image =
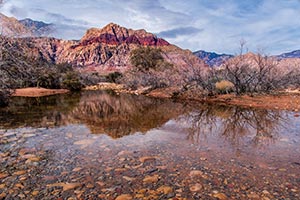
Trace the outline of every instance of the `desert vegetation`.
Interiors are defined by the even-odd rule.
[[[0,67],[0,106],[8,104],[8,99],[14,89],[18,88],[33,87],[39,87],[55,89],[68,89],[75,92],[85,86],[94,85],[100,82],[107,82],[120,83],[125,85],[127,89],[134,90],[141,88],[145,88],[149,91],[159,89],[176,88],[173,93],[175,96],[188,93],[197,97],[216,96],[214,95],[232,93],[237,95],[250,94],[268,94],[289,88],[299,88],[300,84],[300,71],[298,65],[283,65],[281,61],[277,58],[267,56],[262,53],[250,53],[244,52],[244,43],[241,43],[239,54],[223,63],[220,67],[211,68],[203,62],[192,62],[186,66],[175,65],[168,62],[167,56],[161,49],[153,47],[139,47],[131,51],[130,57],[130,61],[132,65],[131,69],[124,73],[116,72],[104,75],[101,75],[95,72],[80,73],[67,63],[55,64],[44,59],[26,55],[20,49],[17,40],[11,40],[1,36]]]
[[[31,87],[41,87],[54,89],[58,89],[62,88],[72,90],[72,91],[79,90],[83,87],[82,82],[81,84],[79,73],[74,70],[69,64],[60,64],[56,65],[45,60],[41,58],[37,59],[26,55],[18,48],[18,43],[5,37],[1,37],[0,40],[1,45],[0,56],[0,105],[5,105],[8,103],[8,99],[14,89],[20,88]]]
[[[133,68],[124,74],[118,81],[124,84],[129,88],[134,89],[141,87],[151,87],[152,89],[159,88],[167,87],[171,86],[172,78],[172,74],[170,74],[173,70],[173,65],[165,61],[162,55],[162,51],[160,49],[147,47],[141,47],[136,49],[131,52],[130,58]]]
[[[131,62],[134,67],[124,75],[120,82],[126,84],[128,88],[135,89],[142,87],[150,87],[153,89],[160,88],[177,87],[181,93],[187,92],[193,90],[194,95],[208,95],[208,96],[221,94],[232,93],[237,95],[250,94],[269,94],[289,88],[298,88],[300,85],[300,71],[298,65],[290,66],[284,66],[279,59],[265,55],[262,53],[250,53],[244,52],[244,44],[240,45],[240,53],[235,57],[228,60],[219,67],[211,68],[204,64],[195,66],[195,64],[185,68],[172,65],[166,62],[161,50],[147,47],[148,48],[141,47],[131,52]]]
[[[291,87],[299,87],[299,81],[295,78],[299,76],[299,72],[296,67],[292,67],[288,68],[280,65],[280,61],[276,58],[267,56],[262,53],[252,54],[254,53],[249,53],[243,54],[243,45],[241,45],[241,53],[237,56],[231,59],[224,63],[222,67],[219,69],[221,76],[224,80],[230,81],[233,85],[233,90],[237,95],[248,93],[252,94],[255,93],[270,93]]]

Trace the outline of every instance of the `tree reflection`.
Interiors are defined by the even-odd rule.
[[[86,91],[79,95],[68,95],[34,99],[26,98],[20,98],[15,100],[0,116],[1,121],[0,128],[37,127],[51,127],[64,126],[70,124],[83,124],[89,128],[92,133],[97,134],[106,134],[114,138],[121,137],[139,132],[144,133],[155,128],[160,127],[171,119],[176,118],[184,112],[184,105],[180,103],[176,103],[168,99],[157,99],[134,95],[124,94],[119,95],[100,91]]]
[[[80,93],[69,93],[71,94],[56,95],[52,96],[32,98],[17,97],[13,97],[8,107],[2,108],[0,110],[0,129],[10,129],[24,127],[48,127],[59,126],[63,116],[75,108],[78,104],[81,96]]]
[[[83,123],[88,126],[92,133],[98,134],[103,133],[107,134],[114,138],[124,137],[123,136],[140,132],[144,133],[150,130],[161,126],[170,120],[177,117],[184,111],[183,104],[173,102],[167,99],[155,99],[142,96],[123,94],[120,95],[110,94],[103,92],[86,92],[83,96],[78,106],[69,113],[69,121],[73,121],[79,123]]]
[[[80,94],[73,94],[34,99],[23,98],[17,99],[5,110],[1,110],[0,119],[0,128],[37,127],[51,127],[64,126],[70,124],[82,124],[88,127],[93,134],[106,134],[114,138],[117,138],[138,132],[145,133],[151,129],[160,128],[170,120],[177,119],[177,121],[187,125],[188,129],[188,139],[196,141],[203,140],[207,137],[213,134],[224,137],[225,139],[234,144],[239,144],[242,140],[251,138],[251,143],[258,146],[262,141],[271,142],[276,139],[278,130],[288,122],[287,117],[283,112],[258,109],[249,109],[237,107],[209,105],[184,102],[186,104],[175,102],[169,99],[157,99],[140,96],[124,94],[116,94],[98,91],[87,91]],[[175,132],[180,131],[176,128]]]
[[[205,105],[184,116],[180,117],[179,121],[183,122],[184,121],[189,124],[188,139],[195,141],[204,140],[210,134],[216,134],[223,137],[231,143],[235,145],[239,144],[243,138],[251,138],[250,142],[255,145],[259,145],[261,143],[267,143],[272,142],[276,139],[280,129],[288,124],[288,117],[281,111],[275,111],[259,109],[252,109],[239,107],[219,106],[209,106]]]

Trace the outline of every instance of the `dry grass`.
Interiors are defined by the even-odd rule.
[[[12,96],[30,97],[39,97],[52,95],[59,94],[67,93],[70,91],[66,89],[50,89],[34,87],[32,87],[28,88],[16,89]]]
[[[222,80],[222,81],[216,83],[215,86],[218,92],[221,93],[228,93],[233,90],[234,86],[232,82],[226,80]]]

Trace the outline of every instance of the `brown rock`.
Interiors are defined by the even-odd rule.
[[[143,157],[139,158],[140,162],[144,163],[144,162],[148,161],[152,161],[157,159],[157,157],[147,156],[145,157]]]
[[[26,171],[25,170],[21,170],[21,171],[14,172],[13,175],[21,175],[26,174]]]
[[[0,193],[0,199],[4,199],[6,196],[7,195],[3,192],[4,193]]]
[[[100,181],[96,182],[100,187],[102,187],[106,184],[103,182]]]
[[[160,187],[156,190],[160,193],[168,194],[172,192],[173,190],[171,187],[167,186],[162,186]]]
[[[217,193],[212,196],[220,200],[227,200],[228,199],[226,195],[223,193]]]
[[[69,190],[74,189],[81,186],[83,184],[79,183],[55,183],[53,184],[48,184],[47,187],[63,187],[63,191],[65,191]]]
[[[127,176],[123,176],[123,180],[124,179],[128,181],[132,181],[136,179],[134,178],[132,178]]]
[[[6,173],[0,173],[0,179],[3,179],[7,177],[9,175]]]
[[[193,178],[194,177],[201,177],[203,174],[203,172],[199,170],[194,170],[190,172],[189,175],[189,176]]]
[[[153,175],[155,176],[148,176],[143,179],[143,182],[147,184],[148,183],[154,183],[158,182],[159,178],[159,176],[157,175]]]
[[[114,200],[132,200],[132,196],[128,194],[123,194],[119,196]]]
[[[22,189],[25,187],[21,184],[19,183],[18,183],[14,185],[16,186],[15,187]]]
[[[260,196],[258,194],[254,193],[249,193],[251,194],[247,194],[247,196],[249,199],[258,200],[260,199]]]
[[[77,172],[81,170],[83,168],[78,167],[76,168],[75,168],[71,171],[76,172]]]
[[[32,196],[37,196],[39,193],[39,191],[35,191],[37,190],[33,191],[32,194],[31,192]]]
[[[202,189],[202,185],[197,183],[197,184],[194,185],[190,187],[190,191],[192,192],[196,192],[201,190]]]

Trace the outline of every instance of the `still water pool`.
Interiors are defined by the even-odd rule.
[[[118,199],[236,199],[300,199],[300,118],[292,112],[242,108],[203,104],[195,102],[178,102],[167,99],[155,99],[142,96],[124,95],[95,91],[39,98],[14,98],[9,107],[0,110],[0,199]]]

